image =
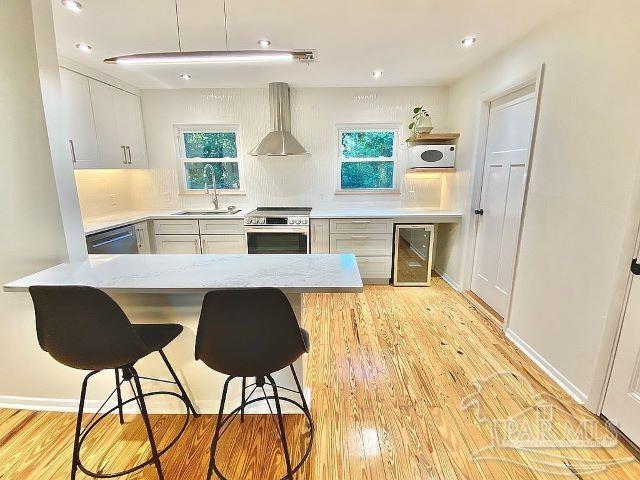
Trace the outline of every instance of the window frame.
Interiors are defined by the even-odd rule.
[[[396,123],[347,123],[336,125],[337,142],[336,143],[336,157],[337,161],[336,176],[336,194],[341,195],[356,195],[363,194],[367,195],[394,194],[399,194],[399,173],[400,169],[399,142],[399,137],[401,129],[401,125]],[[388,162],[393,161],[393,185],[389,188],[349,188],[343,190],[341,180],[342,164],[345,162],[351,163],[360,162]],[[391,157],[374,157],[370,158],[342,157],[342,132],[354,132],[365,131],[388,132],[394,133],[393,154]]]
[[[240,125],[236,124],[173,124],[179,184],[180,195],[190,195],[194,194],[201,195],[205,193],[205,189],[191,189],[187,188],[187,183],[185,163],[216,163],[225,162],[238,164],[239,182],[239,189],[217,189],[218,195],[245,195],[244,162],[243,153],[241,147],[241,134]],[[197,157],[191,158],[186,157],[185,147],[183,134],[193,132],[210,132],[214,133],[233,132],[236,136],[236,157],[210,158]]]

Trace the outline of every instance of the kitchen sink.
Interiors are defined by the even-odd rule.
[[[186,211],[174,214],[178,216],[189,216],[210,215],[220,215],[227,214],[234,215],[242,211],[239,209],[232,210],[224,209],[217,209],[219,210],[199,211]]]

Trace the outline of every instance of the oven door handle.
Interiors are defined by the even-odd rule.
[[[286,233],[307,234],[308,236],[309,230],[307,227],[281,228],[262,227],[250,228],[245,227],[245,233]]]

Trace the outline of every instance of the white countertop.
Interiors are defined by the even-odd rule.
[[[355,218],[359,217],[376,218],[395,218],[414,221],[421,221],[427,223],[458,223],[463,215],[459,212],[436,210],[431,210],[420,208],[372,208],[354,207],[352,208],[313,208],[310,214],[311,218]],[[241,219],[253,208],[243,209],[234,214],[202,215],[190,215],[182,216],[177,214],[188,210],[187,209],[129,211],[95,217],[88,217],[83,220],[85,233],[87,235],[98,233],[114,228],[147,220],[172,218],[179,219],[210,219],[233,218]]]
[[[401,219],[408,218],[413,218],[420,219],[432,223],[452,223],[460,221],[462,214],[458,212],[438,210],[432,210],[421,208],[405,208],[401,207],[381,208],[355,207],[353,208],[314,208],[311,212],[311,218],[355,218],[359,217],[376,218],[397,218]]]
[[[147,220],[172,218],[177,219],[207,219],[234,218],[243,219],[244,214],[250,211],[242,209],[233,214],[199,215],[177,215],[186,211],[197,211],[197,209],[182,209],[161,210],[126,211],[103,216],[87,217],[83,219],[84,230],[86,235],[93,234],[119,227]]]
[[[4,285],[4,291],[26,291],[31,285],[85,285],[116,292],[147,293],[181,293],[198,292],[226,288],[241,288],[274,287],[288,293],[323,292],[347,292],[358,293],[364,291],[355,256],[349,254],[337,255],[324,254],[294,255],[242,255],[90,255],[88,260],[82,262],[58,265]]]

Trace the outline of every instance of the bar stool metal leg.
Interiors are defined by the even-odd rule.
[[[189,409],[193,414],[196,418],[200,416],[196,411],[191,401],[173,368],[172,367],[168,359],[164,353],[162,349],[159,352],[167,368],[179,389]]]
[[[228,391],[229,384],[234,377],[228,377],[224,384],[219,411],[216,423],[216,427],[212,441],[210,452],[210,459],[208,471],[207,476],[207,480],[211,480],[214,468],[218,474],[215,462],[215,455],[217,448],[217,444],[219,440],[220,436],[220,432],[223,420],[224,407],[226,402],[226,398]]]
[[[287,468],[287,479],[293,480],[293,475],[290,456],[286,438],[286,433],[284,425],[281,407],[276,383],[270,374],[267,378],[271,384],[273,389],[277,415],[279,427],[281,435],[281,440]]]
[[[117,394],[118,410],[119,416],[119,420],[121,425],[124,424],[123,412],[122,403],[122,398],[120,380],[119,370],[117,367],[115,370],[114,368],[115,374],[116,388]]]
[[[244,421],[244,415],[246,396],[245,397],[246,391],[246,377],[242,377],[242,388],[241,409],[241,423],[245,422]]]
[[[133,366],[129,366],[128,368],[134,380],[139,397],[141,413],[144,421],[148,436],[152,452],[152,457],[154,461],[158,475],[159,480],[164,480],[164,477],[157,448],[147,411],[143,393],[139,377],[136,370]]]
[[[71,480],[75,480],[79,462],[80,439],[82,428],[82,419],[87,387],[89,378],[98,372],[94,371],[86,375],[83,381],[81,390],[80,401],[78,410],[76,428],[74,440],[74,445],[72,461]]]

